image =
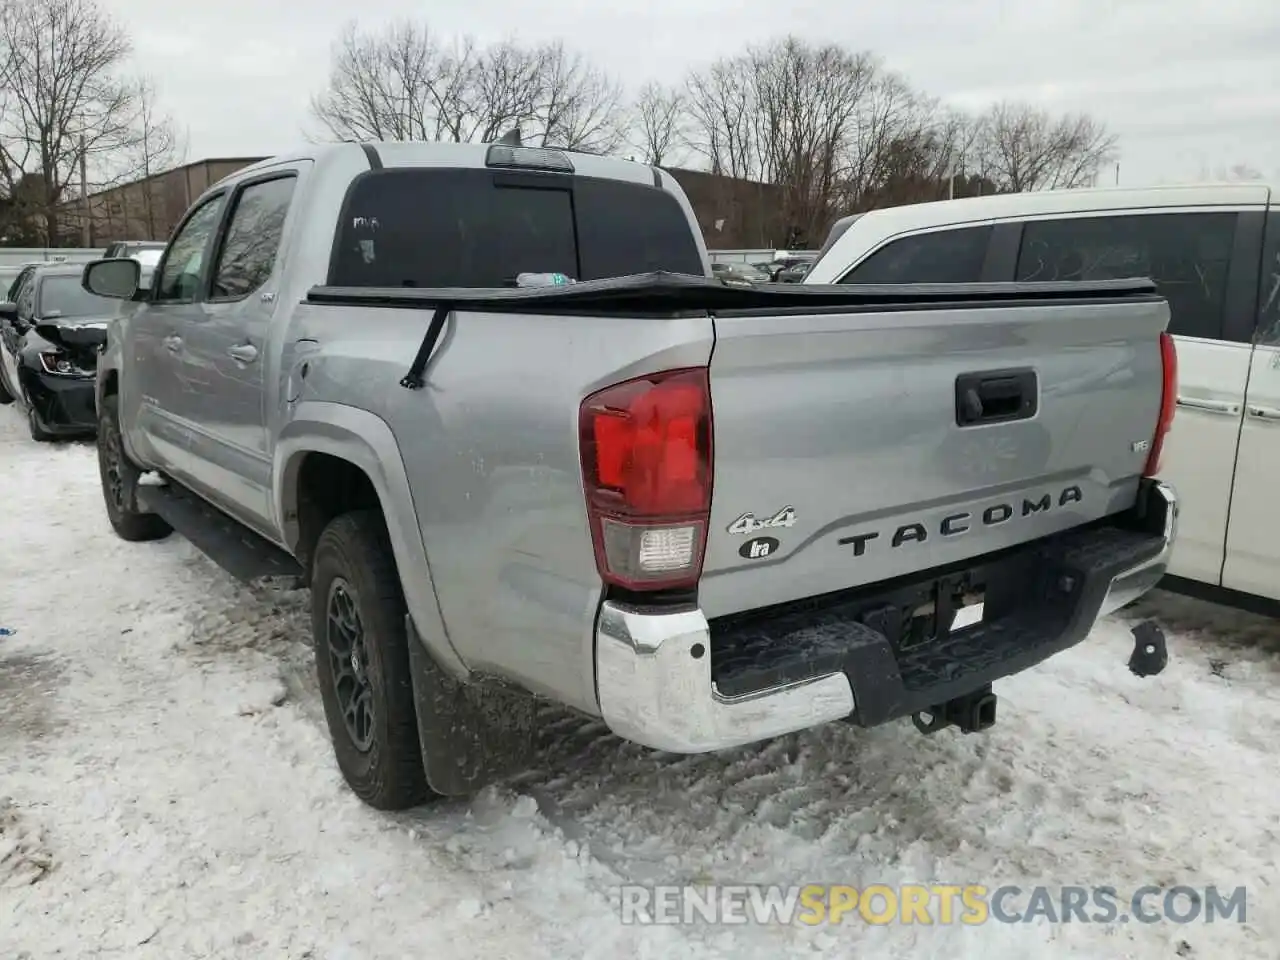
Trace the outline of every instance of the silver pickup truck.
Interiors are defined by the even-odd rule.
[[[318,677],[339,766],[354,792],[373,806],[398,809],[434,795],[462,795],[529,762],[537,697],[601,718],[618,736],[658,750],[693,753],[729,748],[838,719],[866,726],[911,717],[921,729],[985,730],[996,719],[992,684],[1084,639],[1099,616],[1140,595],[1161,578],[1175,533],[1176,496],[1153,476],[1174,409],[1176,365],[1165,302],[1148,282],[931,287],[727,285],[714,279],[690,204],[668,173],[639,163],[507,145],[341,144],[257,164],[211,187],[185,215],[145,291],[134,259],[99,260],[84,269],[90,292],[134,301],[111,326],[97,368],[100,467],[108,517],[125,540],[157,539],[176,529],[237,577],[301,576],[310,587]]]

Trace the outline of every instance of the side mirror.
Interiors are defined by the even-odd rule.
[[[83,270],[82,285],[87,291],[98,296],[115,299],[131,300],[139,288],[141,271],[140,263],[132,258],[112,258],[88,263]]]
[[[0,303],[0,320],[5,320],[16,323],[18,315],[18,307],[16,303],[6,301]]]

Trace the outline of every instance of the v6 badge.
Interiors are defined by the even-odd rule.
[[[738,552],[745,559],[761,559],[772,555],[780,545],[779,540],[769,537],[758,537],[743,543]]]

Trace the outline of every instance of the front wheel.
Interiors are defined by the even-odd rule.
[[[315,549],[311,589],[312,626],[319,686],[338,765],[347,784],[365,803],[380,810],[401,810],[420,804],[433,795],[426,782],[411,680],[405,606],[383,519],[377,511],[364,510],[338,516],[323,530]]]
[[[118,395],[103,396],[98,414],[97,448],[101,482],[107,514],[115,533],[126,541],[147,541],[161,539],[173,530],[160,516],[140,511],[137,502],[137,489],[141,471],[128,457],[123,447],[118,418]]]

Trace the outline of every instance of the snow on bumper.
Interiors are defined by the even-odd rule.
[[[716,684],[711,626],[698,608],[653,612],[610,601],[603,604],[596,627],[597,684],[602,717],[615,734],[645,746],[677,753],[702,753],[746,744],[844,718],[870,726],[940,704],[1029,667],[1085,638],[1096,621],[1154,588],[1166,570],[1177,532],[1178,500],[1171,486],[1144,480],[1137,504],[1108,530],[1080,529],[1047,548],[1029,544],[1023,553],[991,566],[992,575],[1006,580],[1012,567],[1032,567],[1064,585],[1058,595],[1030,596],[1003,621],[950,636],[937,655],[899,652],[896,641],[870,628],[857,616],[820,633],[829,637],[843,633],[848,646],[833,662],[818,655],[801,658],[812,672],[749,691]],[[794,647],[794,635],[780,624],[777,634],[765,637],[765,656]],[[866,603],[899,599],[887,593]]]

